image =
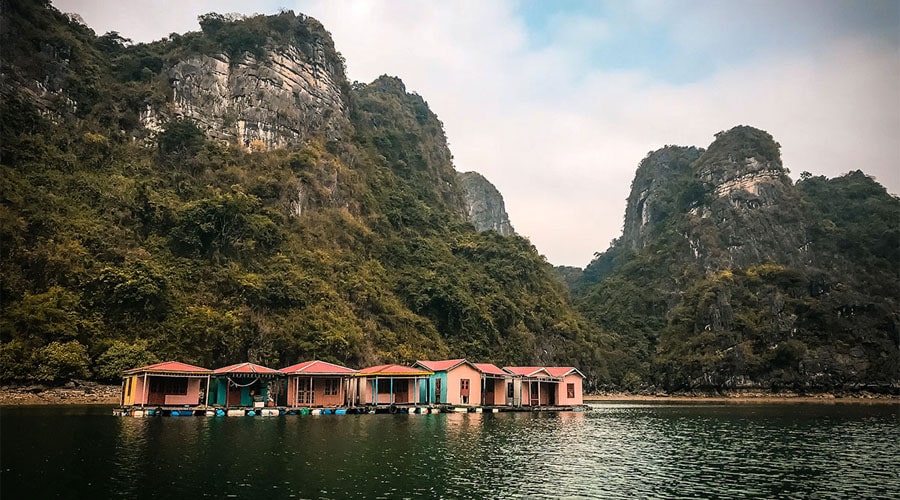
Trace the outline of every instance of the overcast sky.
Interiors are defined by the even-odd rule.
[[[646,153],[668,144],[708,146],[716,132],[744,123],[769,131],[781,145],[784,162],[795,180],[802,171],[832,177],[860,168],[896,194],[900,191],[900,2],[895,0],[741,1],[649,1],[484,0],[437,2],[414,0],[258,0],[254,1],[208,0],[153,1],[53,0],[59,10],[78,13],[99,35],[112,30],[137,42],[156,40],[172,33],[198,30],[197,16],[208,12],[254,14],[290,9],[319,19],[332,34],[338,50],[346,57],[349,79],[368,83],[383,73],[401,77],[410,92],[420,93],[444,124],[457,171],[477,170],[495,184],[504,197],[512,223],[553,264],[583,267],[621,233],[625,203],[635,169]]]

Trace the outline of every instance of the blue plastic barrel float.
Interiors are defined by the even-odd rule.
[[[336,415],[345,415],[347,414],[347,410],[345,409],[339,409],[335,410],[335,412]]]
[[[226,412],[222,409],[216,409],[215,414],[215,416],[220,417],[222,417],[226,415]]]

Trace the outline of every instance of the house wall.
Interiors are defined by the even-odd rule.
[[[415,384],[417,383],[415,377],[393,377],[394,381],[394,395],[393,402],[399,404],[414,403],[416,393]],[[361,399],[360,404],[372,404],[373,400],[372,394],[374,377],[361,377],[359,392]],[[385,392],[377,395],[377,404],[382,405],[387,405],[392,403],[390,393]],[[402,380],[407,380],[407,388],[398,387],[398,382]],[[427,384],[427,380],[419,379],[418,384],[423,385]],[[390,380],[391,377],[379,377],[378,380]]]
[[[346,396],[347,388],[346,377],[322,376],[312,376],[313,396],[313,404],[311,405],[305,402],[298,402],[297,393],[297,389],[298,383],[303,390],[308,389],[310,382],[310,376],[289,376],[287,387],[287,406],[342,406],[346,404]],[[325,395],[326,379],[333,380],[338,380],[338,393],[335,395]]]
[[[577,373],[573,373],[566,376],[562,382],[558,386],[557,400],[559,405],[579,405],[583,404],[583,398],[582,379]],[[574,384],[574,397],[570,398],[568,396],[568,384]]]
[[[558,383],[554,382],[538,381],[521,381],[521,388],[522,406],[535,406],[539,405],[544,406],[552,404],[558,404],[556,401],[556,395],[558,392]],[[534,395],[532,391],[538,391]],[[536,387],[539,389],[534,389]]]
[[[493,400],[487,399],[491,397],[491,395],[487,390],[483,391],[485,394],[485,399],[481,403],[486,406],[507,406],[507,383],[512,383],[512,379],[484,378],[482,382],[485,388],[489,387],[493,387]],[[512,403],[510,400],[510,406]]]
[[[244,407],[249,407],[253,406],[254,400],[251,390],[254,394],[261,394],[264,402],[267,400],[267,395],[268,391],[267,382],[263,379],[247,387],[237,387],[229,384],[227,378],[221,376],[211,380],[207,400],[210,405],[228,406],[235,407],[239,406]],[[234,379],[239,383],[243,383],[240,378]]]
[[[447,404],[447,391],[448,383],[447,372],[436,372],[425,381],[420,383],[419,394],[419,402],[435,404]],[[440,380],[441,390],[440,398],[436,393],[438,379]]]
[[[527,395],[523,400],[523,391],[526,385],[519,378],[515,378],[512,382],[513,382],[513,406],[518,407],[523,405],[523,402],[527,401]]]
[[[135,391],[135,382],[137,378],[136,376],[130,376],[124,378],[123,393],[123,397],[122,401],[123,405],[128,406],[134,404]]]
[[[130,394],[126,393],[125,404],[130,405],[147,405],[151,404],[164,405],[196,405],[200,404],[200,396],[201,378],[187,378],[187,389],[186,394],[180,395],[151,393],[148,388],[145,396],[144,385],[144,375],[136,375],[131,377],[133,382]],[[153,377],[151,374],[147,379],[147,385],[149,386]]]
[[[201,379],[197,378],[189,378],[188,383],[187,394],[183,395],[173,395],[169,394],[165,396],[165,405],[196,405],[200,404],[200,393]]]
[[[446,394],[446,403],[452,405],[477,406],[481,406],[481,374],[474,368],[464,363],[447,372]],[[461,396],[461,380],[469,379],[469,395],[468,402],[463,402]]]

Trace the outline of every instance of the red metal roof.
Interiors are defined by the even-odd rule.
[[[166,361],[142,367],[130,369],[122,372],[127,375],[142,373],[173,373],[196,374],[207,374],[212,372],[208,369],[176,361]]]
[[[442,360],[438,361],[422,360],[417,361],[416,364],[434,372],[443,371],[448,371],[462,364],[468,362],[464,359],[454,359],[450,360]]]
[[[580,371],[573,367],[545,367],[545,370],[553,376],[556,377],[563,377],[572,373],[576,373],[583,378],[585,378],[583,374]]]
[[[424,370],[411,367],[393,364],[387,364],[385,365],[381,365],[369,367],[359,370],[356,374],[356,376],[407,376],[428,375],[432,375],[433,371]]]
[[[356,370],[342,366],[318,360],[313,360],[300,363],[281,369],[280,372],[286,374],[330,375],[351,375],[356,373]]]
[[[270,374],[281,374],[278,370],[252,363],[246,362],[219,368],[213,371],[214,374],[249,374],[253,375]]]
[[[474,366],[480,371],[485,374],[492,375],[499,375],[504,376],[509,374],[500,368],[493,364],[489,363],[474,363]]]
[[[543,367],[539,367],[532,366],[528,367],[503,367],[508,372],[517,375],[529,377],[538,375],[538,373],[542,371],[545,372],[546,376],[551,376],[551,377],[555,376],[551,374]]]

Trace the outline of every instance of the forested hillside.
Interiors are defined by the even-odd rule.
[[[780,147],[765,131],[743,126],[721,133],[707,150],[669,146],[650,154],[639,166],[627,205],[623,236],[591,263],[573,286],[579,307],[596,326],[616,334],[615,349],[608,353],[612,384],[632,390],[702,391],[735,389],[813,391],[864,389],[895,392],[900,388],[900,200],[859,170],[831,180],[803,172],[795,185],[781,164]]]
[[[245,19],[214,15],[201,18],[202,31],[169,37],[151,44],[131,44],[113,32],[101,36],[42,2],[2,2],[2,125],[0,203],[0,291],[3,303],[0,360],[3,381],[58,381],[74,378],[116,379],[122,369],[165,358],[214,367],[247,360],[277,367],[316,357],[353,366],[455,356],[504,364],[574,364],[594,378],[602,375],[598,338],[571,305],[565,287],[533,246],[523,237],[478,231],[469,223],[441,123],[420,96],[408,93],[399,78],[383,77],[370,84],[348,83],[327,31],[313,19],[289,12]],[[208,64],[227,74],[231,93],[217,96],[194,69]],[[239,89],[262,73],[272,88],[247,93]]]
[[[478,174],[456,172],[441,122],[420,95],[408,92],[400,78],[383,76],[368,84],[347,81],[343,61],[324,26],[314,19],[288,11],[272,16],[203,15],[197,32],[174,34],[150,44],[133,44],[116,33],[97,35],[75,17],[60,13],[45,0],[0,1],[0,358],[0,377],[5,382],[59,382],[74,378],[116,380],[124,368],[171,358],[211,368],[248,360],[277,368],[314,357],[352,366],[453,357],[508,364],[573,364],[588,376],[586,388],[643,391],[789,390],[798,391],[872,390],[900,393],[900,200],[858,169],[833,180],[802,173],[794,183],[781,162],[780,145],[765,131],[742,125],[718,134],[708,148],[668,146],[649,154],[638,166],[627,203],[622,236],[585,268],[552,268],[526,238],[514,235],[497,190]]]

